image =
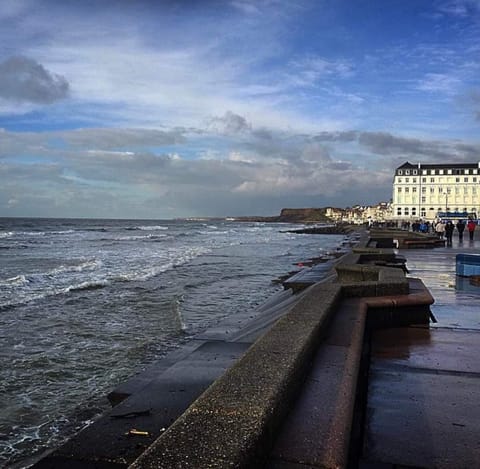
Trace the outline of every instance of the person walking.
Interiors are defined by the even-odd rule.
[[[452,239],[454,228],[455,228],[451,220],[448,220],[445,226],[445,235],[447,243],[447,246],[452,246]]]
[[[438,222],[435,226],[435,231],[437,235],[442,240],[445,232],[445,226],[443,222],[442,221],[438,221]]]
[[[464,221],[460,219],[457,223],[456,226],[458,233],[459,243],[462,243],[463,241],[463,235],[465,227],[466,226]]]
[[[469,238],[471,242],[472,240],[473,242],[475,229],[477,224],[476,223],[472,218],[469,218],[467,225],[467,227],[469,234]]]

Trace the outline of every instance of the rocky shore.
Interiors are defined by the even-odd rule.
[[[345,225],[340,225],[318,226],[299,229],[291,230],[286,231],[292,233],[305,234],[349,234],[355,231],[357,229],[351,225]]]

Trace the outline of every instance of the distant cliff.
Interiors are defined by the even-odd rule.
[[[289,208],[285,208],[281,210],[280,217],[281,221],[291,222],[314,223],[326,223],[331,221],[325,214],[325,208],[301,208],[295,209]]]
[[[326,217],[324,208],[283,208],[279,216],[265,217],[248,216],[246,217],[233,217],[237,221],[252,221],[273,222],[296,223],[331,223],[332,221],[330,218]]]

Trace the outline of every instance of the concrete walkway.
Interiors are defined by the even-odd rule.
[[[438,322],[428,327],[393,329],[374,332],[373,336],[363,454],[360,468],[376,467],[469,468],[480,467],[480,287],[471,286],[467,279],[458,279],[455,274],[455,258],[457,253],[480,254],[480,233],[476,233],[477,237],[473,242],[465,241],[461,244],[456,237],[451,247],[422,250],[402,250],[401,254],[406,257],[410,275],[422,279],[436,300],[431,309]]]

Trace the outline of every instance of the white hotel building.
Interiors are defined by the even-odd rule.
[[[393,183],[392,214],[395,220],[415,220],[422,219],[431,221],[437,218],[466,218],[471,215],[476,218],[480,211],[480,163],[456,164],[411,164],[407,162],[396,169]]]

